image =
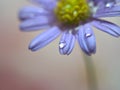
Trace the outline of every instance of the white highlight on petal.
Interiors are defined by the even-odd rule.
[[[89,37],[93,34],[89,33],[86,33],[85,36],[87,37]]]
[[[111,3],[107,3],[106,6],[107,8],[111,8],[114,4],[112,1]]]
[[[66,42],[60,42],[59,45],[60,50],[61,49],[65,47],[66,46]]]

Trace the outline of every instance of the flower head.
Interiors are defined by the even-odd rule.
[[[115,37],[119,37],[120,35],[120,27],[117,25],[108,21],[106,21],[98,18],[105,17],[111,17],[120,16],[120,6],[119,4],[120,0],[29,0],[32,2],[38,4],[38,8],[37,6],[27,6],[22,8],[19,13],[19,18],[22,22],[20,25],[20,29],[23,31],[33,31],[42,29],[46,29],[46,31],[45,31],[32,40],[29,46],[29,49],[33,51],[35,51],[47,45],[55,39],[62,33],[62,35],[59,44],[59,50],[60,54],[67,55],[69,55],[72,51],[74,47],[75,41],[77,40],[82,50],[88,55],[94,54],[96,51],[96,42],[94,33],[92,29],[92,26],[96,27],[98,29],[111,35]]]

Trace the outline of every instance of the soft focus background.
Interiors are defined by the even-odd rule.
[[[59,38],[57,39],[46,47],[36,52],[32,52],[27,49],[28,45],[31,39],[32,39],[42,31],[30,32],[21,32],[18,27],[19,23],[17,15],[18,14],[18,10],[23,6],[31,4],[25,0],[0,0],[0,90],[120,90],[120,38],[115,38],[107,34],[95,29],[94,30],[96,36],[97,44],[97,53],[91,57],[87,57],[84,55],[79,47],[77,41],[73,52],[68,56],[64,56],[59,54],[58,47]],[[120,25],[120,18],[108,18],[108,20],[112,21]]]

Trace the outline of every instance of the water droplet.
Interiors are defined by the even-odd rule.
[[[106,4],[107,9],[108,8],[110,8],[115,4],[113,2],[110,2]]]
[[[92,36],[92,34],[90,33],[86,33],[85,36],[88,37]]]
[[[60,42],[59,44],[59,48],[61,48],[61,49],[65,47],[66,46],[66,42]]]

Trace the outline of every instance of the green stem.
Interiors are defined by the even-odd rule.
[[[85,60],[85,64],[87,77],[88,81],[88,87],[89,89],[87,90],[98,90],[97,80],[96,75],[96,70],[94,64],[92,60],[92,56],[88,56],[84,54],[83,57],[84,59],[82,60]]]

